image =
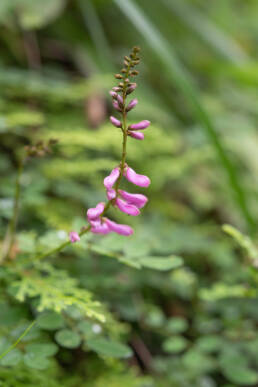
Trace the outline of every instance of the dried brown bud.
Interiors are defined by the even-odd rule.
[[[133,48],[133,52],[136,53],[140,52],[140,48],[138,46],[134,46]]]
[[[130,62],[130,58],[127,56],[125,56],[124,59],[129,62]]]
[[[126,73],[127,71],[127,70],[123,68],[121,71],[122,73]]]
[[[122,75],[120,74],[115,74],[115,78],[118,79],[123,79]]]
[[[121,81],[118,86],[121,88],[125,87],[124,86],[124,85]]]
[[[124,65],[127,67],[129,67],[129,62],[125,60],[124,61]]]
[[[133,76],[137,76],[139,73],[139,71],[135,70],[134,70],[130,72],[130,75]]]

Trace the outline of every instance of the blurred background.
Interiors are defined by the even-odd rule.
[[[83,250],[70,251],[67,259],[56,259],[55,266],[67,271],[106,304],[119,321],[117,331],[132,348],[134,355],[130,360],[116,360],[77,350],[63,350],[53,364],[42,371],[17,366],[15,373],[6,366],[0,369],[0,386],[51,386],[132,387],[226,387],[258,385],[258,319],[257,298],[241,298],[241,286],[249,281],[249,269],[246,258],[222,230],[222,225],[228,223],[255,238],[258,215],[257,91],[258,77],[257,47],[258,37],[258,2],[254,0],[158,0],[0,0],[0,226],[1,240],[11,215],[18,158],[23,146],[40,140],[59,139],[54,152],[46,158],[30,162],[23,175],[19,236],[13,256],[23,249],[29,252],[39,234],[42,245],[48,246],[59,237],[60,243],[66,233],[83,225],[86,209],[105,199],[102,179],[116,164],[121,152],[120,134],[109,124],[108,116],[114,113],[108,92],[116,83],[113,75],[122,68],[122,59],[134,45],[141,46],[141,61],[135,94],[140,104],[129,114],[131,122],[148,118],[152,123],[142,143],[129,138],[128,163],[138,172],[150,176],[152,183],[148,189],[149,203],[140,218],[128,219],[114,211],[114,220],[131,224],[135,230],[135,237],[128,239],[116,236],[98,237],[94,239],[99,249],[123,253],[133,259],[143,255],[165,256],[173,254],[183,257],[184,265],[167,272],[130,268],[114,260]],[[1,335],[10,322],[2,317]],[[0,299],[4,304],[7,311],[6,297]]]

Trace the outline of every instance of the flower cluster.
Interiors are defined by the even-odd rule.
[[[129,215],[136,216],[140,214],[140,209],[144,207],[148,200],[146,196],[142,194],[127,192],[119,188],[122,178],[126,178],[130,182],[141,187],[148,187],[151,181],[147,176],[136,173],[126,162],[126,151],[127,137],[129,136],[140,141],[144,139],[144,134],[140,131],[146,129],[150,125],[150,121],[144,120],[134,124],[127,126],[127,113],[137,105],[138,101],[136,98],[131,100],[127,105],[127,97],[136,89],[137,85],[129,79],[139,74],[134,68],[140,61],[138,55],[139,51],[139,47],[134,47],[130,56],[125,56],[124,61],[124,66],[120,74],[116,74],[115,78],[119,80],[119,84],[110,91],[114,108],[121,116],[121,120],[111,116],[110,121],[115,127],[121,129],[123,136],[123,148],[121,161],[119,165],[113,169],[109,175],[104,180],[104,185],[106,189],[107,203],[102,202],[98,203],[96,207],[88,209],[87,214],[87,218],[91,232],[98,234],[107,234],[113,232],[126,236],[132,235],[133,230],[129,225],[119,224],[107,218],[105,215],[109,207],[112,206]],[[73,231],[69,234],[72,244],[80,239],[80,235]]]

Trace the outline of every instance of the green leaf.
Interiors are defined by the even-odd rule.
[[[40,328],[48,330],[54,330],[62,328],[64,326],[64,322],[63,317],[59,314],[53,311],[46,311],[48,312],[44,312],[38,316],[37,320],[37,324]]]
[[[53,343],[30,343],[25,347],[25,351],[28,353],[33,354],[36,356],[39,355],[43,357],[46,357],[55,355],[57,353],[58,349],[57,345],[56,345]]]
[[[94,338],[96,339],[91,339],[87,340],[87,344],[89,348],[101,355],[109,357],[118,358],[126,358],[131,357],[132,353],[131,349],[127,346],[121,343],[113,341],[103,338]]]
[[[207,353],[216,351],[220,349],[222,342],[221,338],[219,336],[215,335],[207,335],[209,336],[204,336],[199,338],[196,343],[197,346],[200,351],[207,352]]]
[[[174,317],[170,319],[169,320],[167,323],[167,330],[170,332],[175,334],[184,332],[188,328],[188,324],[187,320],[181,317]]]
[[[184,337],[178,336],[173,336],[175,337],[171,337],[164,341],[162,346],[164,351],[170,353],[177,353],[183,351],[186,347],[188,342],[187,341]]]
[[[224,376],[234,383],[241,386],[246,385],[256,385],[258,382],[258,377],[257,372],[248,368],[240,367],[238,367],[233,364],[231,364],[224,368],[223,371]]]
[[[71,349],[76,348],[80,345],[81,341],[81,338],[79,334],[69,329],[65,329],[58,331],[55,336],[56,341],[62,346],[66,348],[70,348]]]
[[[39,354],[36,354],[32,352],[31,352],[24,354],[24,362],[28,367],[39,370],[43,370],[48,368],[50,363],[48,358]]]
[[[139,258],[139,261],[142,266],[152,269],[163,271],[174,269],[175,269],[183,265],[183,259],[177,256],[163,257],[149,256],[151,257],[145,257]]]
[[[0,360],[0,364],[3,366],[14,366],[20,363],[20,362],[22,358],[22,354],[20,350],[16,348],[14,348],[8,353]]]

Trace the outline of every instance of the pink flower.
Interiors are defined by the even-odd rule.
[[[132,132],[128,131],[128,135],[134,138],[139,140],[143,140],[144,138],[144,134],[140,132]]]
[[[141,121],[135,124],[130,125],[128,129],[131,130],[140,130],[148,128],[149,124],[150,126],[150,121],[146,120],[142,120],[144,121]]]
[[[127,166],[126,170],[124,172],[124,176],[125,176],[127,180],[136,185],[143,187],[148,187],[150,184],[150,180],[147,176],[138,174],[131,168]]]
[[[109,94],[113,97],[111,98],[116,98],[117,97],[117,93],[115,91],[111,90],[110,92],[109,90]]]
[[[137,86],[137,84],[136,83],[132,83],[128,88],[127,91],[127,95],[133,92]]]
[[[122,224],[117,224],[116,222],[112,221],[107,218],[104,218],[104,221],[110,230],[117,233],[121,235],[127,236],[132,235],[134,231],[133,230],[130,226]]]
[[[89,208],[87,212],[87,217],[89,221],[95,220],[99,218],[99,217],[102,213],[103,212],[105,207],[105,203],[104,202],[99,202],[95,208]]]
[[[123,200],[119,198],[116,199],[116,204],[119,209],[123,212],[127,214],[132,216],[136,216],[140,214],[140,212],[138,208],[134,205],[133,204],[129,204]]]
[[[122,126],[122,125],[121,121],[112,116],[110,116],[110,120],[112,124],[116,127],[121,128]]]
[[[74,231],[71,231],[69,234],[69,238],[71,243],[76,243],[74,242],[80,241],[80,237],[78,233]]]
[[[96,234],[108,234],[112,231],[108,226],[106,223],[96,222],[96,224],[91,226],[91,231]]]
[[[117,101],[115,100],[112,101],[113,106],[117,111],[121,112],[122,111]]]
[[[104,185],[107,190],[110,190],[113,186],[117,180],[120,174],[120,169],[117,167],[111,171],[110,175],[107,176],[104,180]]]
[[[134,99],[132,99],[128,105],[126,109],[127,113],[128,112],[131,110],[137,105],[138,101],[136,98]]]
[[[117,94],[117,100],[119,105],[122,106],[123,106],[124,103],[123,98],[120,94]]]
[[[136,206],[136,207],[140,209],[140,208],[144,207],[148,200],[148,199],[145,195],[141,194],[135,194],[129,193],[125,191],[121,190],[118,191],[121,196],[128,204],[132,204]]]
[[[111,188],[112,189],[107,190],[107,192],[106,192],[108,200],[113,200],[116,196],[116,192],[115,190]]]

